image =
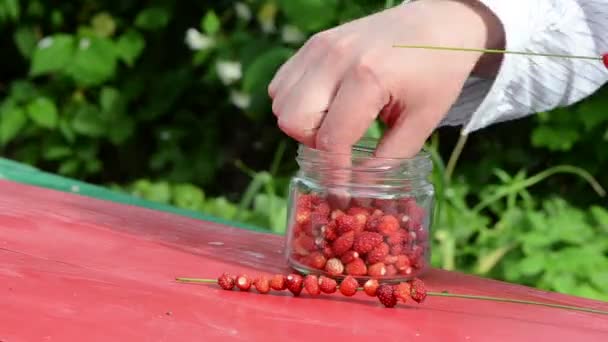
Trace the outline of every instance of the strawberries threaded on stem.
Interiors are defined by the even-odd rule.
[[[287,287],[287,281],[285,276],[281,274],[277,274],[272,277],[272,278],[270,282],[270,287],[274,290],[278,291],[282,291],[286,289]]]
[[[422,303],[426,299],[427,293],[425,285],[423,281],[417,278],[412,279],[409,283],[411,287],[410,295],[412,299],[418,303]]]
[[[337,291],[337,284],[336,280],[324,276],[320,276],[319,279],[319,287],[322,293],[331,294]]]
[[[377,296],[379,300],[385,307],[390,308],[394,307],[397,303],[397,299],[394,292],[394,285],[383,284],[378,287],[378,288],[376,292],[376,296]]]
[[[262,294],[266,294],[271,291],[270,290],[270,280],[265,276],[260,276],[254,280],[254,285],[257,291]]]
[[[319,279],[314,275],[307,275],[304,279],[304,288],[310,295],[315,296],[319,295],[322,293],[321,292],[319,284]]]
[[[231,290],[234,288],[235,284],[235,280],[233,276],[227,273],[223,273],[218,279],[218,284],[222,289],[227,290]]]
[[[397,285],[395,285],[395,296],[396,296],[398,300],[400,300],[405,303],[410,298],[411,292],[411,287],[409,283],[401,283]]]
[[[295,297],[299,296],[303,288],[303,277],[297,274],[291,274],[287,276],[287,288]]]
[[[249,291],[250,288],[252,283],[248,276],[244,274],[240,275],[236,278],[236,284],[238,288],[242,291]]]
[[[356,293],[359,285],[357,281],[354,277],[350,276],[347,276],[341,283],[339,289],[339,291],[345,296],[349,296],[347,297],[354,296]]]
[[[372,278],[366,281],[363,287],[364,291],[368,296],[375,297],[379,284],[378,280]]]

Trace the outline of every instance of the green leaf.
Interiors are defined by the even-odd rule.
[[[54,102],[50,99],[46,97],[38,97],[27,105],[27,112],[30,118],[39,126],[45,128],[52,129],[56,127],[58,119],[58,110]]]
[[[117,119],[112,121],[111,124],[112,129],[107,133],[109,139],[113,144],[118,145],[122,144],[125,141],[132,135],[135,129],[135,120],[126,116],[122,116]]]
[[[95,15],[91,20],[91,24],[93,29],[99,36],[104,37],[111,37],[114,33],[116,29],[116,24],[114,20],[110,14],[106,12],[102,12]]]
[[[206,14],[203,18],[201,23],[201,27],[207,34],[212,35],[213,35],[219,31],[221,25],[220,20],[216,14],[213,10],[208,10]]]
[[[17,29],[13,35],[13,39],[18,49],[22,56],[29,59],[32,55],[36,48],[37,40],[37,36],[35,30],[30,26],[22,26]]]
[[[71,155],[72,155],[72,151],[70,147],[65,145],[55,145],[44,149],[43,153],[43,157],[47,160],[57,160],[62,159]]]
[[[170,13],[166,9],[159,7],[151,7],[143,10],[138,14],[135,20],[135,26],[142,29],[151,31],[158,30],[164,28],[168,24],[170,17]]]
[[[191,184],[179,184],[172,187],[172,195],[173,201],[177,207],[193,210],[200,210],[203,204],[204,200],[204,192],[199,188]]]
[[[37,76],[51,73],[63,70],[71,61],[74,53],[74,39],[71,35],[65,34],[57,34],[50,37],[47,37],[39,41],[36,48],[33,53],[30,71],[30,76]]]
[[[18,21],[20,14],[19,0],[2,0],[0,3],[0,19],[8,20],[13,21]]]
[[[143,36],[137,31],[133,30],[128,30],[125,34],[121,35],[116,44],[116,50],[119,57],[122,60],[129,66],[133,66],[137,58],[139,57],[145,46],[145,41]]]
[[[59,129],[61,133],[66,140],[71,143],[75,142],[76,138],[75,134],[70,124],[66,118],[62,117],[59,121]]]
[[[280,5],[282,10],[290,22],[294,24],[304,31],[315,32],[329,27],[338,18],[338,10],[339,0],[280,0]]]
[[[27,122],[27,117],[24,110],[22,108],[12,105],[5,106],[0,109],[0,144],[5,145],[16,137],[23,128]]]
[[[545,256],[542,254],[534,254],[524,259],[520,262],[518,266],[519,272],[524,275],[531,276],[536,275],[543,271],[545,263]]]
[[[74,131],[82,135],[92,137],[101,137],[107,131],[107,127],[105,122],[101,116],[101,114],[96,106],[88,104],[85,104],[79,108],[74,117],[72,121],[72,127]]]
[[[38,95],[38,91],[35,86],[31,82],[23,80],[16,80],[11,83],[10,88],[10,96],[16,103],[21,104],[26,103]]]
[[[120,99],[120,95],[119,91],[115,88],[109,87],[103,87],[100,93],[100,104],[102,111],[107,112],[111,112],[115,110],[118,105]]]
[[[83,38],[80,40],[79,47],[74,56],[74,59],[66,69],[66,73],[74,79],[78,83],[83,86],[94,86],[102,84],[112,78],[115,74],[117,58],[115,47],[112,41],[106,38],[94,37],[89,38]]]
[[[78,170],[80,166],[80,161],[77,159],[70,159],[61,163],[58,170],[58,173],[66,176],[70,176],[75,174]]]

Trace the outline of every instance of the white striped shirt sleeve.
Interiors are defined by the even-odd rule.
[[[535,113],[573,104],[593,94],[608,81],[608,70],[601,61],[591,60],[528,56],[505,54],[496,78],[491,80],[471,78],[467,81],[460,96],[441,125],[463,125],[463,135],[496,123],[516,119]],[[600,56],[608,51],[608,0],[478,0],[487,6],[501,20],[506,36],[506,50],[576,55]]]

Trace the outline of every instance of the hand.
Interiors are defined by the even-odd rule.
[[[454,46],[478,48],[497,48],[503,39],[501,25],[487,8],[474,0],[420,0],[353,21],[315,35],[289,60],[280,68],[269,86],[269,94],[273,101],[273,112],[277,116],[279,127],[287,134],[302,143],[322,150],[350,154],[350,149],[362,136],[377,116],[387,124],[389,128],[375,151],[376,157],[407,158],[417,154],[459,95],[463,85],[483,56],[479,53],[395,48],[394,44]]]

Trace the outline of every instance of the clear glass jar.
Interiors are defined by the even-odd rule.
[[[432,170],[430,155],[425,151],[410,159],[389,159],[372,157],[378,141],[371,139],[362,139],[352,150],[352,155],[341,155],[313,149],[300,144],[297,159],[300,169],[296,176],[291,179],[287,219],[286,256],[289,266],[304,274],[324,275],[339,280],[350,274],[362,282],[371,277],[384,282],[402,282],[421,275],[428,267],[430,260],[430,229],[434,203],[434,188],[428,179]]]

